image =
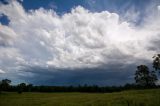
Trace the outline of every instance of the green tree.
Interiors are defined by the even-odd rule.
[[[160,70],[160,54],[155,54],[157,55],[153,56],[154,60],[153,61],[153,67],[156,71],[159,70]]]
[[[157,77],[154,71],[152,71],[150,72],[148,67],[145,65],[139,65],[141,66],[137,66],[137,69],[135,73],[135,80],[137,84],[141,86],[145,86],[149,87],[150,86],[154,86],[156,81],[157,81]]]

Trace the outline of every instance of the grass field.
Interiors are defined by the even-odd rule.
[[[154,89],[150,90],[136,90],[126,91],[114,93],[25,93],[21,94],[13,93],[4,93],[0,94],[0,106],[160,106],[160,89]]]

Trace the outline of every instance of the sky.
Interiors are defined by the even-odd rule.
[[[0,0],[0,79],[8,78],[12,80],[12,84],[17,84],[22,82],[31,83],[35,85],[55,85],[59,86],[64,85],[74,85],[74,86],[86,84],[91,85],[109,86],[114,85],[123,85],[127,83],[134,83],[134,74],[137,66],[143,64],[148,65],[152,71],[151,63],[154,55],[160,52],[160,0]]]

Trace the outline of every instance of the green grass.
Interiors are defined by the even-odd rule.
[[[0,94],[0,106],[160,106],[160,89],[153,89],[149,90],[136,90],[126,91],[114,93],[26,93],[18,94],[14,92],[15,93],[9,93],[7,92]]]

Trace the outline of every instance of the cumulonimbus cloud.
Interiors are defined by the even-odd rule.
[[[0,54],[0,65],[3,69],[8,70],[18,69],[25,66],[39,66],[59,68],[73,68],[71,69],[80,68],[91,68],[95,67],[106,66],[109,64],[131,64],[136,63],[140,60],[149,60],[155,53],[159,52],[160,48],[157,44],[160,40],[160,26],[159,28],[160,19],[159,15],[153,16],[155,17],[145,18],[148,19],[142,26],[136,26],[129,22],[125,21],[120,21],[119,15],[115,13],[111,13],[108,11],[96,12],[92,12],[80,6],[73,8],[71,12],[64,14],[61,16],[57,15],[55,11],[51,10],[47,10],[42,8],[35,10],[31,10],[26,12],[20,3],[13,1],[6,5],[0,4],[0,13],[6,15],[10,21],[8,26],[0,25],[0,52],[5,54]],[[4,64],[8,61],[9,64]]]

